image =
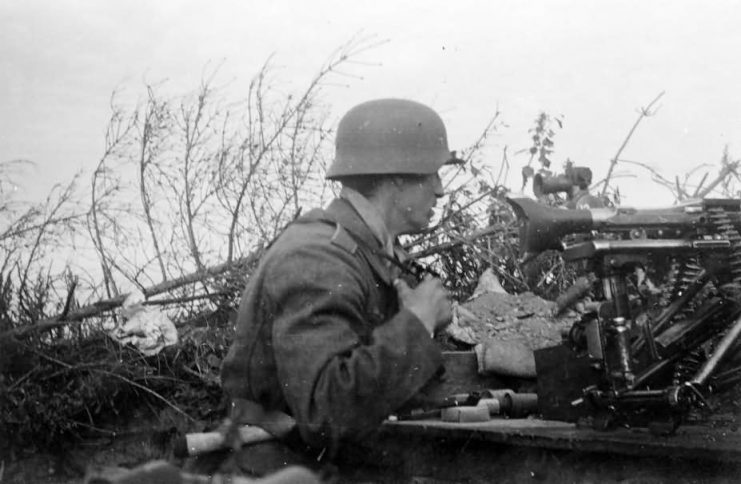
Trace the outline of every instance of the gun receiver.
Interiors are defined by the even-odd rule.
[[[712,238],[719,233],[719,226],[710,214],[715,210],[721,210],[729,217],[731,225],[737,229],[741,229],[741,200],[709,199],[695,201],[669,208],[639,210],[632,208],[620,208],[614,209],[604,208],[567,210],[545,206],[527,198],[507,198],[519,221],[520,249],[520,262],[525,262],[547,250],[565,250],[564,237],[571,235],[578,235],[589,238],[594,238],[594,233],[611,236],[618,239],[697,239]]]

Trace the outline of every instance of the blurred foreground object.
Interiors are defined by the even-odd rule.
[[[266,477],[255,479],[235,476],[219,475],[208,476],[185,473],[176,467],[164,461],[159,460],[147,463],[133,469],[125,469],[117,467],[99,468],[93,468],[88,471],[83,484],[228,484],[319,484],[320,480],[317,476],[308,470],[300,467],[289,467]]]
[[[245,425],[236,428],[237,433],[234,437],[239,440],[235,442],[230,442],[226,432],[220,429],[209,432],[193,433],[186,434],[177,439],[174,444],[173,452],[176,457],[183,457],[194,456],[230,447],[236,448],[242,445],[248,445],[275,439],[276,437],[260,427]]]

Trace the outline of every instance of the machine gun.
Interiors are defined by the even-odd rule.
[[[559,250],[565,261],[581,263],[589,275],[596,302],[573,326],[561,345],[535,352],[540,412],[547,418],[571,421],[590,421],[596,428],[609,428],[614,425],[647,426],[658,433],[672,433],[693,411],[710,408],[709,398],[725,385],[738,381],[741,368],[725,371],[722,365],[739,353],[741,329],[741,200],[717,199],[700,200],[665,209],[599,209],[567,210],[550,208],[528,199],[508,199],[519,221],[521,261],[526,261],[547,250]],[[646,268],[663,260],[671,263],[670,290],[664,299],[640,297],[629,283],[637,268]]]

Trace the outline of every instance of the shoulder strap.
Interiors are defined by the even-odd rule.
[[[294,223],[306,223],[321,222],[335,227],[335,230],[330,240],[331,243],[342,248],[351,254],[356,255],[361,254],[368,263],[374,272],[385,282],[391,286],[392,278],[391,274],[383,261],[387,259],[394,260],[380,250],[373,247],[361,237],[343,226],[333,217],[325,212],[321,211],[313,211],[295,220]]]
[[[353,236],[337,222],[333,222],[336,228],[334,233],[330,240],[331,243],[346,250],[348,252],[352,254],[356,253],[358,249],[358,244]],[[327,221],[321,220],[325,223]]]

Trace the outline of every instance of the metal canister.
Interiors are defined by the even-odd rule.
[[[607,367],[608,375],[612,383],[613,389],[618,390],[628,389],[632,388],[635,377],[632,368],[632,358],[630,340],[630,328],[625,317],[614,317],[610,322],[606,331],[605,352],[605,358]]]

